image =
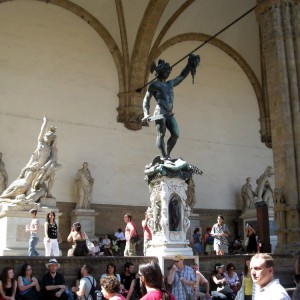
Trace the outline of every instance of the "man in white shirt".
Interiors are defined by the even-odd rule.
[[[269,255],[264,253],[260,253],[253,256],[250,263],[251,276],[253,281],[256,284],[256,288],[254,300],[291,300],[284,288],[280,284],[278,279],[274,279],[274,263],[273,258]]]

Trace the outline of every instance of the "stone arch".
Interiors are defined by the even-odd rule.
[[[109,32],[101,22],[88,12],[84,9],[76,4],[68,0],[35,0],[37,1],[44,2],[48,4],[52,4],[60,7],[65,9],[81,18],[93,28],[99,35],[103,40],[107,46],[114,60],[117,70],[118,77],[119,81],[119,90],[125,90],[125,85],[124,62],[122,54],[115,41]],[[13,1],[15,0],[0,0],[0,4],[6,2]]]
[[[243,58],[240,54],[227,44],[220,40],[214,37],[209,43],[215,46],[220,49],[233,58],[245,73],[249,80],[255,92],[258,103],[260,117],[261,135],[261,141],[265,143],[267,147],[271,147],[270,143],[271,137],[269,113],[265,107],[263,91],[261,85],[252,69],[249,65]],[[204,42],[211,38],[211,36],[206,34],[198,33],[187,33],[172,37],[163,43],[155,49],[153,48],[149,56],[148,65],[146,70],[149,70],[150,63],[155,60],[168,48],[178,43],[186,41],[202,41]],[[149,71],[145,76],[145,83],[149,75]]]

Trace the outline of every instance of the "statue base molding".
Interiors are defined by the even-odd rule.
[[[47,214],[51,211],[54,211],[56,215],[56,220],[57,224],[59,215],[61,215],[57,209],[50,208],[46,207],[40,207],[40,204],[34,203],[27,207],[23,207],[18,205],[12,204],[2,203],[0,206],[1,207],[0,218],[0,226],[1,230],[0,241],[0,256],[28,256],[28,244],[30,235],[29,232],[25,232],[25,226],[30,224],[32,219],[29,213],[30,209],[34,208],[38,209],[37,217],[40,223],[39,230],[39,240],[36,249],[42,257],[45,252],[43,241],[44,237],[44,222],[46,219]]]

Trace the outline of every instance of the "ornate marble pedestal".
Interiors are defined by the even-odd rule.
[[[29,225],[32,219],[29,213],[29,210],[34,207],[24,207],[13,204],[1,203],[0,222],[1,233],[0,238],[0,256],[28,256],[28,249],[29,233],[25,233],[25,227],[27,223]],[[46,220],[46,216],[48,212],[53,211],[56,213],[56,222],[58,223],[59,212],[56,208],[41,207],[40,204],[33,204],[38,210],[37,217],[40,221],[39,234],[39,241],[36,248],[40,255],[44,255],[45,251],[43,242],[44,234],[44,224]]]
[[[186,204],[187,194],[186,196],[187,185],[184,180],[177,178],[171,178],[164,176],[152,181],[149,185],[151,196],[150,195],[151,206],[147,211],[149,218],[148,225],[152,233],[152,237],[151,246],[147,249],[146,256],[157,256],[162,265],[164,257],[170,257],[179,254],[186,256],[193,256],[193,250],[188,246],[189,242],[186,238],[186,234],[190,226],[190,222],[189,218],[190,213],[190,209]]]

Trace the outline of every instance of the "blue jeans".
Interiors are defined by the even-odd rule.
[[[39,237],[30,237],[29,241],[29,245],[28,254],[30,256],[39,256],[39,254],[36,250],[35,248],[39,240]]]

